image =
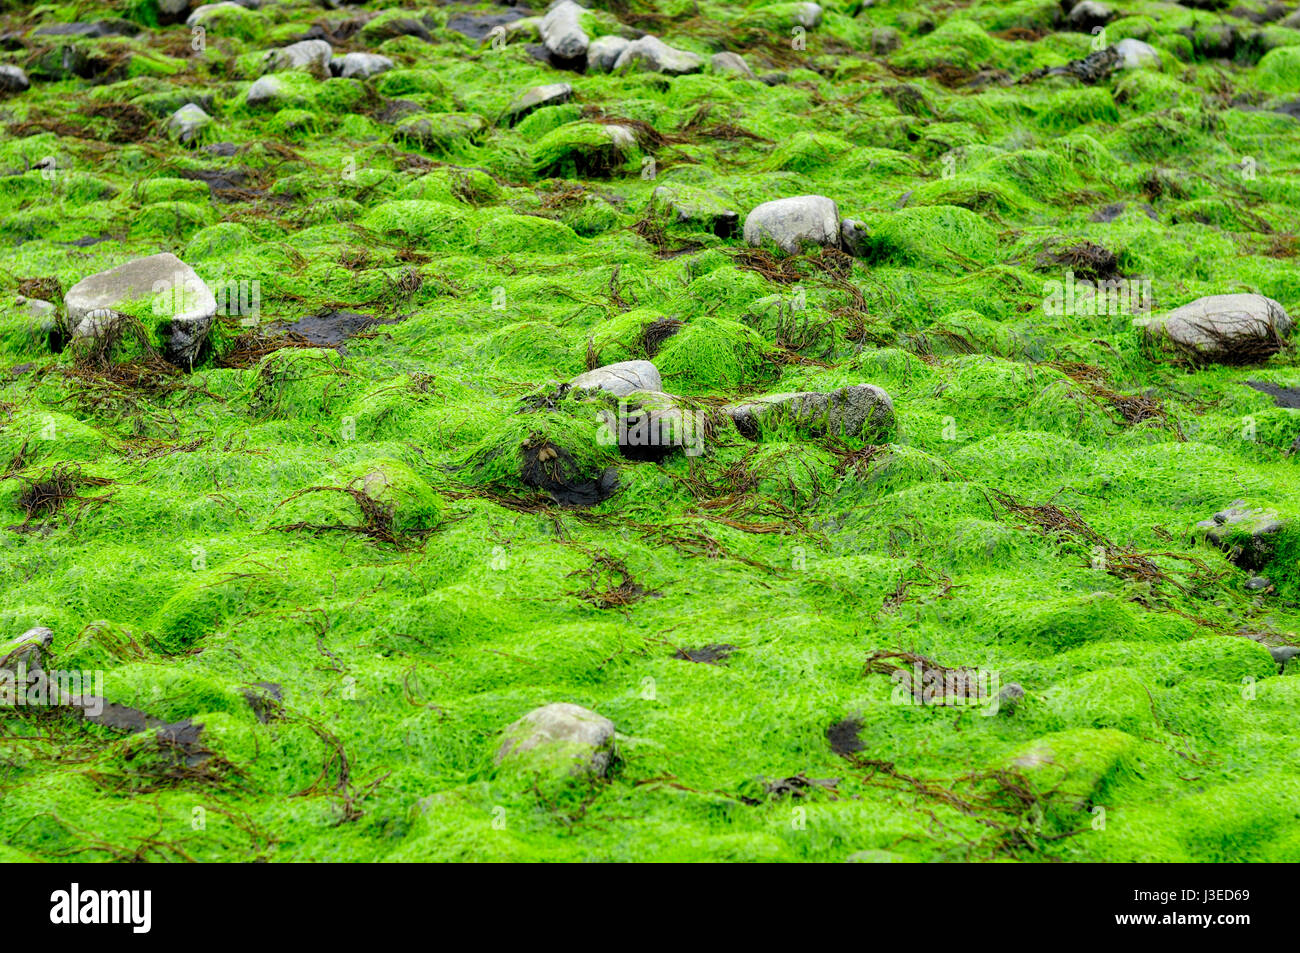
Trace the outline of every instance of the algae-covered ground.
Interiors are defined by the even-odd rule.
[[[489,33],[507,7],[413,2],[227,4],[192,30],[176,2],[0,3],[0,61],[25,69],[31,88],[0,96],[0,642],[48,626],[47,669],[102,672],[102,697],[144,723],[91,721],[69,706],[14,706],[0,717],[0,860],[1275,861],[1300,859],[1299,678],[1273,655],[1300,630],[1297,365],[1292,349],[1242,364],[1194,363],[1148,346],[1126,314],[1051,305],[1051,283],[1118,277],[1146,285],[1154,314],[1208,295],[1256,291],[1300,317],[1300,33],[1292,4],[1119,2],[1102,35],[1070,24],[1058,2],[827,2],[816,25],[800,4],[592,3],[594,34],[644,31],[703,58],[700,73],[568,71],[541,59],[534,25]],[[226,310],[192,369],[166,366],[145,347],[153,328],[91,352],[30,318],[18,297],[53,302],[84,277],[165,250],[226,293]],[[590,367],[647,357],[706,423],[701,453],[634,462],[601,438],[598,397],[557,387]],[[618,755],[607,776],[554,785],[493,762],[507,724],[557,701],[589,707],[615,723]],[[878,443],[778,430],[747,440],[718,409],[744,397],[863,383],[888,391],[897,423]],[[681,223],[650,199],[658,189],[739,217],[772,198],[824,194],[866,229],[856,258],[830,248],[785,257],[749,247],[707,214]],[[308,38],[389,57],[396,68],[362,80],[284,70],[273,102],[246,103],[265,51]],[[1240,499],[1283,520],[1269,563],[1246,571],[1201,537],[1195,525]],[[1017,705],[957,705],[903,691],[892,672],[955,672],[1024,689]],[[1128,37],[1152,44],[1162,64],[1089,79],[1050,71]],[[565,506],[527,478],[538,447],[552,447],[599,501]],[[512,121],[506,108],[526,88],[565,81],[573,98]],[[186,143],[166,123],[189,102],[212,118]],[[756,79],[712,68],[718,51],[741,53]],[[613,119],[636,139],[611,153],[600,127]],[[55,24],[104,22],[109,35],[44,31]]]

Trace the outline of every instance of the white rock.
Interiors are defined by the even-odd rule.
[[[641,360],[635,360],[612,364],[589,371],[574,378],[567,385],[570,390],[583,389],[597,389],[606,391],[617,396],[624,396],[635,391],[661,391],[662,385],[660,374],[652,362]]]
[[[794,24],[810,29],[816,28],[822,22],[823,10],[819,4],[811,2],[805,2],[797,5],[793,14]]]
[[[216,310],[216,301],[211,291],[193,270],[173,254],[162,253],[132,261],[81,280],[66,293],[64,300],[68,325],[74,338],[96,337],[118,317],[117,308],[128,303],[150,302],[153,318],[168,321],[166,355],[172,362],[184,366],[191,362],[211,326]]]
[[[630,44],[628,39],[614,35],[603,35],[591,41],[587,49],[588,69],[608,72],[613,69],[619,57]]]
[[[251,85],[246,93],[246,103],[250,106],[256,106],[266,104],[276,100],[284,93],[284,86],[281,80],[271,75],[267,75],[260,78]]]
[[[193,10],[186,20],[186,25],[192,27],[200,24],[213,15],[228,10],[238,10],[242,12],[245,8],[243,5],[227,0],[220,2],[201,6]],[[179,12],[179,10],[169,12]]]
[[[554,56],[564,59],[573,59],[586,53],[590,42],[588,36],[581,26],[580,17],[589,11],[571,0],[561,0],[548,11],[539,24],[539,31],[544,45]]]
[[[211,122],[212,118],[200,107],[192,102],[178,109],[169,119],[167,123],[168,131],[173,135],[177,136],[181,142],[189,142],[195,138],[201,130]]]
[[[749,78],[754,78],[754,74],[742,56],[734,52],[727,51],[714,54],[709,61],[714,73],[721,74],[734,74]]]
[[[626,47],[615,62],[614,70],[639,69],[663,73],[670,75],[678,75],[696,72],[702,68],[702,58],[693,53],[675,49],[665,44],[656,37],[647,35],[632,42]]]
[[[746,243],[757,248],[771,241],[787,254],[797,254],[804,245],[812,244],[827,247],[838,247],[840,234],[840,218],[837,204],[829,198],[815,195],[805,195],[763,203],[752,210],[746,218],[742,234]]]
[[[330,64],[331,72],[343,78],[357,78],[364,79],[385,72],[394,68],[395,64],[390,58],[376,54],[364,52],[355,52],[333,59]]]
[[[512,761],[562,774],[602,776],[607,772],[613,757],[615,726],[609,719],[581,706],[565,703],[554,703],[531,711],[505,729],[503,742],[495,757],[497,765]]]
[[[1160,70],[1162,62],[1160,53],[1152,46],[1142,41],[1131,38],[1126,38],[1113,45],[1114,49],[1121,54],[1120,68],[1127,69],[1151,68]]]

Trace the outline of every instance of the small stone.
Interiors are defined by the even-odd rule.
[[[190,364],[211,327],[216,311],[216,301],[211,291],[191,268],[173,254],[162,253],[132,261],[81,280],[66,293],[64,300],[68,326],[74,338],[97,337],[119,317],[116,307],[128,302],[151,301],[152,315],[166,317],[166,358],[182,367]]]
[[[892,400],[882,388],[868,383],[842,388],[829,393],[799,392],[770,395],[723,409],[744,436],[757,439],[765,429],[786,425],[818,435],[830,434],[868,439],[882,435],[893,426],[895,418]]]
[[[573,87],[568,83],[557,83],[533,87],[518,95],[506,109],[505,117],[507,125],[513,126],[531,113],[541,108],[566,103],[573,97]]]
[[[536,771],[549,776],[602,776],[607,773],[614,756],[615,726],[610,720],[593,711],[574,704],[554,703],[531,711],[505,729],[503,742],[494,759],[498,765],[509,765],[529,772]]]
[[[21,92],[30,88],[30,82],[26,74],[20,67],[5,64],[0,66],[0,90],[11,92]]]
[[[680,75],[698,72],[702,67],[702,58],[695,54],[669,47],[656,37],[648,35],[631,42],[623,51],[614,65],[615,71],[630,69],[639,69],[671,75]]]
[[[324,72],[328,71],[333,55],[332,47],[325,40],[313,39],[298,42],[280,49],[268,51],[265,56],[264,69],[269,72],[296,69],[305,69]]]
[[[1277,663],[1284,668],[1289,661],[1300,654],[1300,646],[1277,646],[1269,648],[1270,654]]]
[[[814,29],[821,24],[823,13],[822,7],[818,3],[808,2],[797,3],[792,13],[793,25],[801,26],[807,29]]]
[[[805,245],[837,248],[840,240],[840,219],[837,204],[829,198],[816,195],[806,195],[763,203],[751,210],[744,223],[743,235],[746,243],[755,247],[761,247],[770,241],[787,254],[798,254]]]
[[[1272,587],[1272,582],[1268,577],[1260,576],[1252,576],[1245,581],[1245,588],[1250,591],[1266,590]]]
[[[181,143],[190,143],[199,135],[203,128],[210,124],[213,119],[201,107],[193,103],[189,103],[177,110],[169,119],[167,123],[167,128],[170,134],[176,136]]]
[[[710,64],[714,73],[722,75],[736,75],[746,78],[755,78],[754,74],[742,56],[734,52],[724,51],[713,55],[710,60]]]
[[[573,60],[585,55],[590,41],[580,22],[580,18],[589,11],[571,0],[561,0],[546,13],[538,27],[543,44],[552,55],[563,60]]]
[[[284,91],[284,83],[275,76],[268,75],[260,78],[249,87],[246,96],[246,103],[250,106],[257,106],[271,103],[281,97]]]
[[[605,35],[597,38],[590,43],[587,49],[587,57],[588,69],[604,72],[609,72],[613,70],[620,56],[630,44],[631,40],[615,35]]]
[[[566,384],[567,390],[603,390],[617,396],[625,396],[636,391],[660,391],[662,387],[660,373],[652,362],[641,360],[633,360],[604,366],[577,376]]]
[[[342,78],[352,78],[365,79],[393,69],[395,65],[391,59],[385,56],[366,52],[354,52],[330,60],[331,73]]]
[[[1126,69],[1132,69],[1151,68],[1160,70],[1162,62],[1159,52],[1152,46],[1142,41],[1130,38],[1126,38],[1113,45],[1113,49],[1120,55],[1119,68]]]
[[[232,10],[238,10],[242,12],[245,8],[242,4],[236,3],[229,0],[222,0],[222,2],[208,4],[195,8],[186,19],[186,25],[192,27],[200,25],[207,19],[214,15],[218,15],[225,11]]]

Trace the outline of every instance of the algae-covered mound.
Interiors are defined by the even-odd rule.
[[[1271,861],[1300,859],[1300,762],[1291,728],[1300,694],[1300,371],[1292,325],[1300,316],[1300,17],[1294,4],[939,0],[557,3],[88,0],[0,7],[0,859],[35,860]]]

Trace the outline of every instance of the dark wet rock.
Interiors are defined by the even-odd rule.
[[[1230,294],[1203,297],[1173,310],[1163,317],[1135,319],[1134,323],[1150,341],[1169,344],[1178,351],[1201,360],[1223,363],[1258,363],[1282,348],[1293,323],[1284,308],[1276,300],[1257,294]]]
[[[165,356],[176,365],[188,366],[196,355],[212,324],[216,311],[216,302],[213,294],[193,270],[175,255],[163,253],[135,260],[86,278],[69,289],[64,299],[68,327],[74,338],[96,338],[115,325],[120,316],[114,309],[127,302],[150,300],[158,308],[161,294],[167,324],[164,334],[166,341]]]
[[[855,257],[864,257],[869,249],[869,235],[866,224],[856,219],[842,219],[841,226],[840,243],[842,248],[846,253]]]
[[[783,72],[774,72],[760,75],[759,80],[769,87],[773,87],[786,84],[790,81],[788,74]]]
[[[885,434],[894,425],[894,410],[891,398],[882,388],[870,383],[841,388],[830,393],[800,392],[769,395],[724,408],[723,412],[732,419],[741,434],[752,439],[761,436],[762,431],[781,426],[787,426],[816,435],[826,434],[871,439]]]
[[[828,198],[816,195],[805,195],[763,203],[751,210],[744,222],[744,240],[749,245],[758,247],[773,243],[786,254],[797,254],[806,246],[839,247],[840,219],[837,204]]]
[[[1089,33],[1096,27],[1104,26],[1116,17],[1115,10],[1108,5],[1097,0],[1083,0],[1072,7],[1066,19],[1071,28],[1078,31]]]
[[[598,473],[584,471],[569,451],[543,438],[527,440],[520,448],[522,462],[519,476],[526,486],[545,492],[558,504],[566,506],[591,506],[609,498],[619,487],[618,473],[612,466]]]
[[[500,12],[484,14],[474,14],[462,13],[454,15],[447,20],[446,28],[475,40],[483,40],[498,26],[503,27],[518,20],[532,16],[532,11],[524,7],[511,7]]]
[[[389,102],[381,112],[375,117],[379,122],[387,124],[395,124],[408,117],[421,113],[424,109],[420,104],[410,100],[398,99]]]
[[[614,71],[631,70],[640,70],[662,73],[668,75],[680,75],[698,72],[702,69],[703,61],[697,54],[670,47],[654,36],[647,35],[631,42],[620,54],[614,66]]]
[[[1022,686],[1013,682],[1002,687],[997,697],[998,713],[1012,715],[1026,694]]]
[[[1245,581],[1245,588],[1249,591],[1257,591],[1272,589],[1272,582],[1268,577],[1260,576],[1252,576]]]
[[[428,43],[433,43],[433,31],[437,29],[437,22],[430,16],[413,17],[394,17],[375,20],[365,26],[361,32],[362,37],[368,44],[377,45],[387,40],[403,36],[411,36]]]
[[[316,347],[340,347],[350,338],[379,326],[400,323],[400,319],[383,319],[368,315],[340,310],[329,310],[319,314],[306,316],[291,324],[277,324],[274,329],[278,332],[296,335]]]
[[[1242,500],[1237,500],[1228,508],[1214,514],[1212,518],[1197,523],[1198,530],[1202,531],[1209,542],[1226,552],[1230,561],[1247,571],[1257,571],[1266,567],[1275,555],[1278,536],[1287,526],[1274,510],[1261,508],[1247,508]]]
[[[660,391],[662,386],[660,373],[652,362],[641,360],[634,360],[607,365],[581,374],[569,381],[565,386],[566,391],[583,390],[602,390],[617,396],[625,396],[636,391]]]
[[[680,648],[673,654],[675,659],[697,663],[710,664],[718,664],[727,660],[736,650],[736,646],[725,643],[713,643],[697,648]]]
[[[5,64],[0,66],[0,91],[15,92],[21,92],[27,90],[30,86],[30,82],[25,72],[20,68],[13,65]]]
[[[722,75],[736,75],[746,78],[754,78],[754,74],[742,56],[733,52],[727,51],[714,54],[710,60],[710,65],[714,73]]]
[[[573,96],[573,87],[568,83],[555,83],[530,88],[514,98],[505,111],[504,118],[506,125],[513,126],[530,114],[540,108],[567,103]]]
[[[38,27],[32,34],[36,36],[61,36],[93,39],[114,36],[136,36],[140,31],[140,26],[127,20],[102,20],[89,23],[74,22],[70,23],[56,23]]]
[[[229,142],[220,142],[201,147],[201,151],[220,157],[232,157],[238,152],[239,148],[237,144]]]
[[[1244,383],[1250,387],[1273,398],[1275,406],[1291,409],[1300,409],[1300,388],[1288,387],[1262,381],[1249,380]]]
[[[615,726],[610,720],[589,709],[566,703],[554,703],[531,711],[505,729],[502,743],[494,758],[498,765],[531,774],[537,773],[548,778],[570,776],[602,777],[607,773],[615,757]]]
[[[1100,223],[1110,223],[1122,216],[1128,207],[1128,203],[1122,201],[1103,206],[1089,217],[1089,222]],[[1158,213],[1148,204],[1144,203],[1136,206],[1153,221],[1158,221]]]
[[[272,682],[257,682],[251,684],[243,693],[245,698],[258,721],[265,724],[272,720],[281,711],[283,698],[283,690],[280,684]]]

